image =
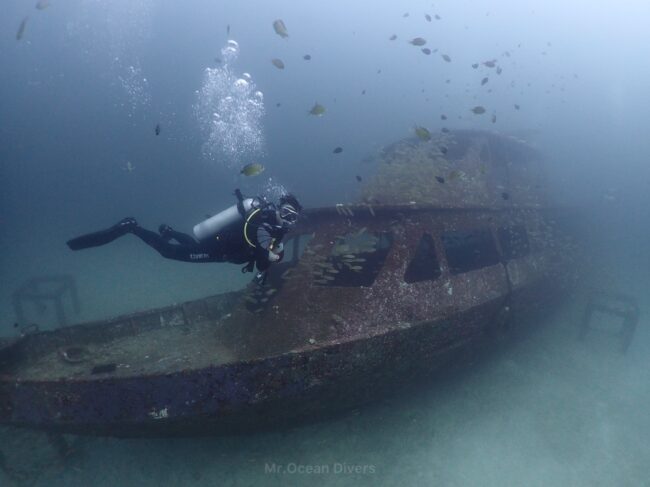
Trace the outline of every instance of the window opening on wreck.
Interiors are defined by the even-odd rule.
[[[529,254],[530,250],[529,242],[525,226],[521,225],[512,225],[514,226],[500,227],[497,232],[504,259],[509,260],[516,258],[524,257]]]
[[[434,241],[432,236],[428,233],[424,233],[421,238],[416,249],[414,257],[408,265],[404,277],[404,281],[408,283],[412,283],[437,279],[441,274],[440,264],[436,254]]]
[[[336,237],[330,255],[314,258],[312,268],[313,281],[316,286],[354,287],[368,287],[372,286],[382,267],[393,243],[393,237],[389,232],[376,233],[368,232],[365,227],[357,231]]]
[[[475,230],[446,233],[442,235],[442,240],[451,274],[458,274],[497,264],[500,262],[499,256],[495,243],[489,230],[487,229],[477,229]]]
[[[297,234],[291,236],[283,241],[284,253],[284,257],[282,261],[274,264],[269,268],[266,281],[264,286],[253,285],[249,285],[244,296],[245,307],[249,311],[255,313],[261,313],[273,299],[277,293],[283,286],[286,281],[292,277],[294,270],[313,236],[312,234]]]

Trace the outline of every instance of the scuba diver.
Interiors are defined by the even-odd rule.
[[[128,233],[134,234],[161,254],[164,258],[188,262],[227,262],[246,265],[242,268],[242,272],[251,272],[257,267],[255,281],[262,286],[266,279],[266,271],[272,263],[281,261],[284,255],[282,238],[297,221],[302,208],[295,196],[288,194],[281,196],[277,204],[267,201],[264,197],[244,198],[241,192],[238,188],[234,193],[237,198],[236,204],[194,226],[193,231],[195,237],[173,230],[169,225],[161,224],[158,233],[140,227],[133,217],[125,218],[115,225],[107,229],[73,238],[66,243],[71,250],[77,250],[104,245]]]

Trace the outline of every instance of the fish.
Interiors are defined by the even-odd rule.
[[[219,57],[215,57],[214,60],[215,63],[217,64],[221,64],[222,62],[222,61]]]
[[[447,54],[443,54],[441,55],[443,59],[447,62],[451,62],[451,58]]]
[[[521,109],[519,108],[521,107],[517,104],[514,104],[514,108],[517,110]]]
[[[497,118],[495,114],[493,114],[491,120],[492,123],[496,123]]]
[[[510,196],[509,197],[509,193],[505,192],[503,192],[502,191],[501,196],[504,200],[508,200]]]
[[[281,104],[279,101],[277,104],[276,102],[276,107],[280,107],[281,105]]]
[[[494,60],[489,60],[491,61],[487,61],[483,62],[483,66],[484,65],[489,68],[494,68],[496,65],[496,61]]]
[[[415,128],[415,132],[418,138],[422,140],[427,141],[431,139],[431,135],[429,130],[424,127],[420,126],[416,126]]]
[[[395,34],[394,34],[390,36],[389,39],[391,41],[393,41],[397,39],[397,35]]]
[[[366,93],[366,89],[363,89],[361,93],[363,95],[367,94]]]
[[[28,18],[29,17],[25,17],[21,22],[18,29],[16,36],[16,40],[21,40],[24,34],[25,29]]]
[[[429,22],[433,21],[432,20],[431,16],[429,14],[425,14],[425,19]]]
[[[461,172],[458,170],[454,170],[449,173],[448,178],[451,181],[455,180],[459,178],[460,178]]]
[[[326,111],[325,107],[316,102],[313,107],[312,107],[308,113],[315,116],[322,116],[325,112]]]
[[[246,176],[253,176],[257,175],[261,173],[265,170],[264,166],[258,163],[250,163],[246,165],[241,169],[240,174],[242,174]]]
[[[415,46],[421,46],[425,45],[427,41],[424,38],[420,37],[415,37],[417,38],[413,38],[409,43]]]
[[[155,135],[158,136],[161,132],[161,127],[159,123],[157,125],[156,123],[155,130]]]
[[[440,118],[442,119],[440,120],[447,120],[447,116],[445,114],[441,114]]]
[[[303,56],[303,59],[308,61],[311,60],[311,55],[307,54]]]
[[[381,69],[378,69],[377,72],[377,74],[381,74]]]
[[[406,11],[403,15],[404,19],[405,18],[409,16],[409,13],[407,12]]]
[[[135,170],[135,166],[129,161],[128,160],[125,166],[124,165],[124,170],[128,171],[129,172],[133,172],[131,171]]]
[[[285,66],[282,60],[275,58],[271,60],[271,62],[276,68],[280,69],[284,69],[285,67]]]
[[[362,181],[362,177],[358,175],[356,175],[356,179],[359,183],[360,182]]]
[[[451,131],[448,128],[444,127],[441,130],[442,133],[448,133]]]
[[[478,63],[474,63],[470,66],[474,69],[477,69],[479,65]]]
[[[480,106],[476,106],[470,110],[475,114],[482,114],[486,111],[484,107]]]
[[[489,79],[488,77],[484,77],[481,82],[481,85],[484,85],[488,83]]]
[[[230,24],[227,24],[227,30],[226,28],[227,34],[228,36],[230,33]]]
[[[36,9],[40,10],[44,10],[46,8],[50,6],[49,0],[39,0],[36,5]]]
[[[437,14],[434,15],[434,16],[436,20],[441,20],[441,17]]]
[[[443,177],[439,176],[435,176],[436,181],[437,181],[442,184],[446,183],[445,182],[445,179]]]
[[[444,146],[440,146],[439,148],[440,152],[444,155],[445,154],[447,154],[448,150],[448,148]]]
[[[334,154],[339,154],[344,150],[340,147],[336,147],[333,151]]]
[[[502,69],[499,65],[499,67],[497,67],[496,72],[499,76],[502,72]]]
[[[425,55],[429,55],[431,54],[431,50],[428,48],[422,48],[421,50]]]
[[[274,30],[280,37],[285,38],[289,36],[284,22],[280,19],[273,21],[273,26]]]

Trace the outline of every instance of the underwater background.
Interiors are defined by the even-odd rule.
[[[577,327],[584,305],[579,289],[564,309],[550,310],[543,326],[527,340],[448,379],[412,386],[376,404],[326,422],[262,434],[205,439],[143,440],[71,438],[76,451],[62,462],[38,435],[10,429],[0,429],[0,442],[13,447],[7,461],[23,474],[18,480],[0,471],[0,485],[303,485],[650,485],[649,342],[650,130],[650,34],[650,4],[573,1],[301,2],[279,1],[206,2],[6,0],[0,18],[0,336],[18,335],[11,294],[30,278],[66,274],[75,277],[82,309],[67,316],[71,322],[89,321],[241,288],[249,279],[233,264],[191,264],[166,260],[134,238],[124,237],[104,247],[72,253],[64,243],[76,235],[107,227],[130,215],[154,231],[161,222],[188,233],[194,224],[234,203],[235,187],[250,195],[292,191],[307,208],[357,200],[363,185],[376,172],[378,153],[398,140],[415,136],[414,127],[491,130],[525,140],[542,152],[553,204],[579,210],[580,248],[587,265],[579,287],[606,286],[636,297],[642,315],[629,353],[618,354],[616,339],[605,336],[576,343]],[[56,328],[56,316],[48,309],[29,311],[42,330]],[[239,173],[243,165],[260,162],[265,172],[250,178]],[[268,473],[269,464],[304,466],[293,474]],[[319,465],[336,465],[342,472],[316,473]],[[279,35],[273,24],[280,18],[288,36]],[[362,473],[347,471],[344,466],[366,466]],[[309,113],[318,104],[326,110],[319,116]],[[475,106],[485,107],[486,114],[472,113]]]

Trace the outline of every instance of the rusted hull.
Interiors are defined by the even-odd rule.
[[[518,306],[518,316],[503,317],[503,299],[498,299],[462,313],[432,322],[417,324],[370,337],[257,360],[155,376],[75,382],[71,381],[22,383],[5,381],[0,386],[0,422],[70,433],[121,436],[199,435],[256,430],[323,416],[366,403],[421,374],[436,371],[452,361],[457,363],[461,354],[468,358],[527,319],[525,306]],[[552,282],[543,282],[534,289],[537,306],[549,305],[562,295]]]

